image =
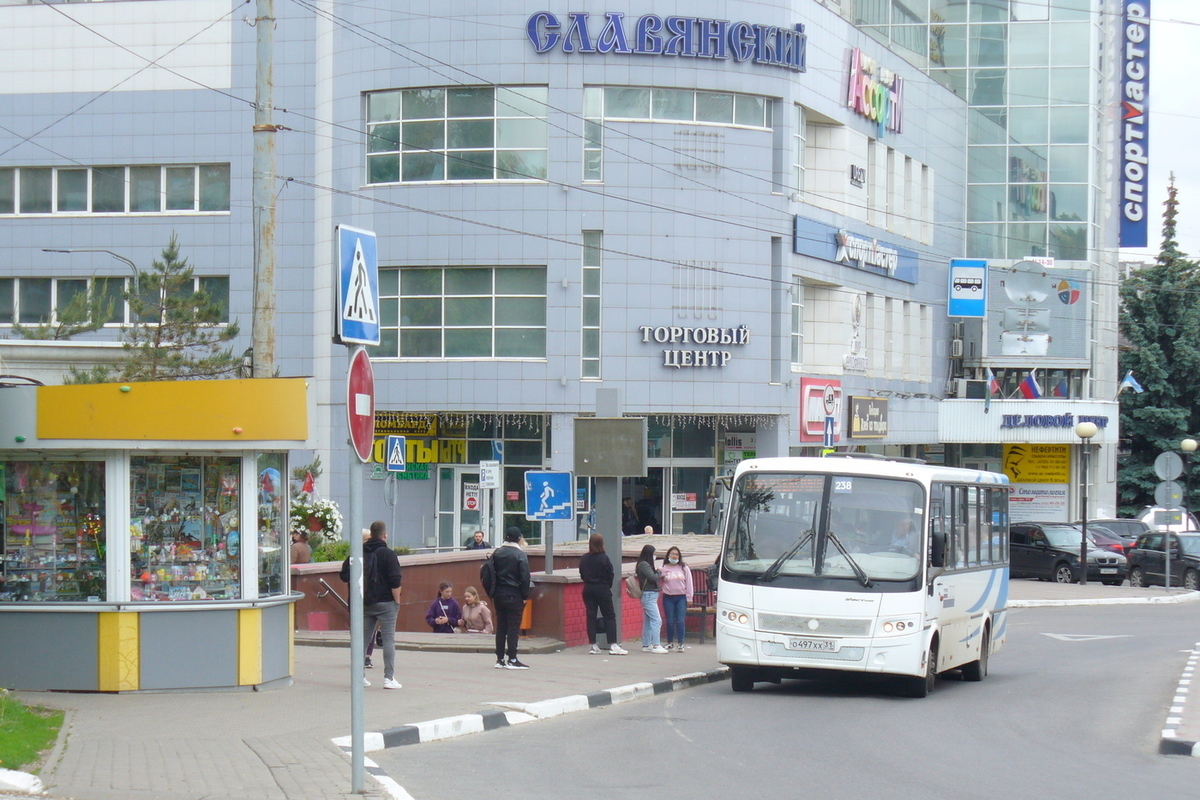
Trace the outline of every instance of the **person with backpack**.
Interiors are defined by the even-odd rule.
[[[395,631],[401,595],[401,571],[397,555],[386,545],[387,527],[383,521],[374,521],[370,527],[370,535],[363,547],[363,609],[364,645],[372,639],[377,624],[381,632],[384,663],[384,689],[399,689],[403,686],[394,678],[395,664]],[[346,583],[350,583],[350,558],[341,566],[340,579]],[[364,678],[364,686],[370,687],[370,681]]]
[[[481,570],[481,578],[485,590],[492,599],[496,614],[495,635],[496,669],[529,669],[517,656],[517,648],[523,611],[530,592],[531,583],[528,559],[520,544],[522,537],[520,529],[511,525],[504,533],[504,541],[485,562]]]

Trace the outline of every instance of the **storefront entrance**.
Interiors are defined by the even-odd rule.
[[[650,526],[655,534],[682,534],[702,532],[706,493],[715,473],[715,468],[710,462],[696,465],[649,466],[646,477],[622,478],[622,531],[624,535],[637,535],[645,533],[645,527]]]
[[[473,536],[475,530],[483,530],[487,541],[496,544],[494,533],[494,515],[491,510],[489,491],[479,488],[479,466],[461,465],[442,465],[438,471],[438,518],[436,547],[444,549],[459,549]]]

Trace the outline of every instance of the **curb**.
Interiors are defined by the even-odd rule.
[[[1029,608],[1106,605],[1143,604],[1177,604],[1194,602],[1200,600],[1200,592],[1190,592],[1185,594],[1157,597],[1099,598],[1072,600],[1010,600],[1007,604],[1009,608]]]
[[[1177,737],[1177,726],[1181,725],[1186,712],[1190,687],[1197,663],[1200,658],[1200,643],[1197,643],[1188,658],[1175,692],[1165,723],[1167,727],[1162,730],[1159,748],[1159,753],[1165,755],[1179,755],[1200,757],[1200,742]]]
[[[497,710],[448,717],[372,732],[365,732],[364,752],[373,752],[394,747],[438,741],[502,728],[579,711],[608,706],[728,679],[729,670],[726,666],[711,671],[687,673],[650,682],[642,682],[582,695],[571,695],[532,703],[492,702]],[[350,737],[337,737],[331,741],[348,753],[350,748]]]

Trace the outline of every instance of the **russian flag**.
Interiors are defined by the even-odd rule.
[[[1055,385],[1052,391],[1052,395],[1056,397],[1067,397],[1068,395],[1069,389],[1067,380],[1064,378]]]
[[[1041,390],[1036,380],[1034,372],[1030,372],[1021,382],[1018,387],[1021,394],[1027,399],[1037,399],[1041,397]]]

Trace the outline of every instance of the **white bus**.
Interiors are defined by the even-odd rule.
[[[1005,641],[1008,588],[1008,478],[1002,474],[921,464],[912,460],[835,455],[823,458],[773,458],[742,461],[735,472],[718,531],[723,537],[718,580],[716,634],[718,661],[730,667],[733,691],[751,691],[755,682],[809,676],[832,670],[899,675],[907,694],[924,698],[934,687],[938,673],[960,668],[965,679],[977,681],[986,676],[989,658]]]

